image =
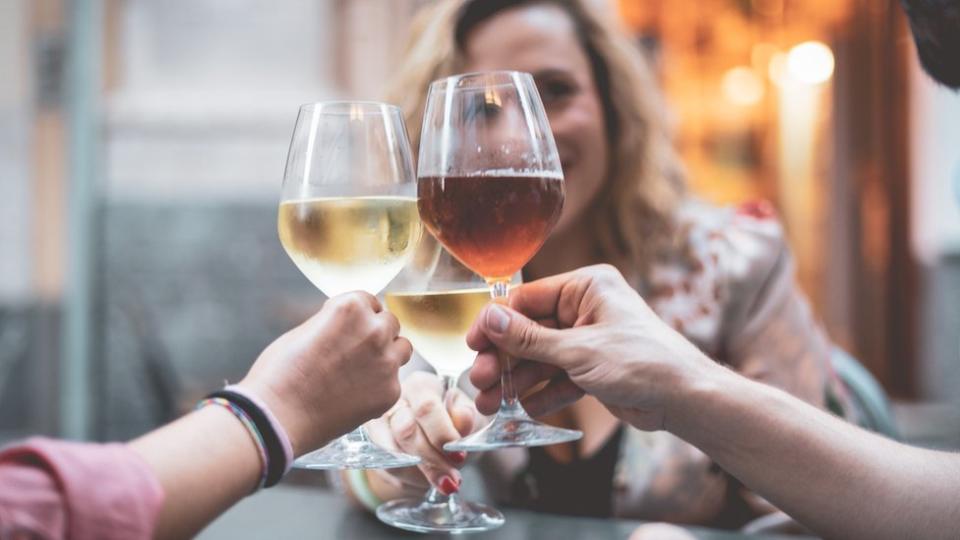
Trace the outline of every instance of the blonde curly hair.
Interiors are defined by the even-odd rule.
[[[414,148],[418,146],[427,90],[431,81],[460,72],[465,64],[464,45],[470,31],[477,25],[503,10],[520,6],[547,4],[559,6],[572,18],[581,44],[590,62],[603,109],[610,154],[606,180],[592,208],[592,221],[601,255],[633,281],[642,281],[649,264],[661,253],[676,248],[675,213],[685,194],[682,167],[672,141],[662,94],[646,58],[614,21],[600,16],[579,0],[444,0],[423,9],[414,20],[406,52],[388,88],[386,99],[399,105],[403,111]]]

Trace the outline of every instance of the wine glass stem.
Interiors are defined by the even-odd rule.
[[[505,351],[498,351],[501,369],[501,383],[502,393],[500,410],[503,412],[519,413],[522,408],[519,402],[517,391],[513,383],[512,372],[512,359]],[[508,302],[509,286],[509,281],[496,281],[491,284],[491,294],[493,301],[506,306]]]
[[[450,402],[453,397],[452,389],[457,385],[457,377],[449,374],[441,374],[442,384],[442,399],[445,407],[449,410]],[[445,495],[436,487],[431,485],[430,489],[424,499],[431,504],[452,504],[451,496]]]
[[[348,441],[356,443],[365,443],[370,442],[365,429],[363,425],[358,427],[344,436]]]

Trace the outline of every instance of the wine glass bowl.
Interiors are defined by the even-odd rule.
[[[461,374],[469,368],[477,354],[465,344],[466,334],[476,318],[491,298],[485,280],[467,268],[442,247],[429,233],[425,233],[410,263],[388,287],[384,296],[387,309],[396,316],[401,325],[401,334],[410,340],[416,351],[442,378],[444,403],[449,403],[451,392]],[[385,503],[376,510],[379,520],[398,528],[420,532],[444,532],[454,534],[491,530],[503,525],[504,517],[498,510],[484,504],[466,500],[458,492],[447,496],[432,486],[424,498],[404,498]],[[512,280],[519,282],[519,272]]]
[[[289,149],[278,213],[278,232],[281,243],[293,262],[310,281],[328,297],[357,290],[376,295],[397,275],[410,258],[419,241],[421,229],[416,200],[412,157],[401,113],[397,107],[377,102],[325,102],[305,105],[300,108]],[[419,464],[418,457],[388,451],[371,442],[360,428],[324,447],[299,458],[293,466],[311,469],[404,467]]]
[[[460,262],[485,278],[495,302],[506,302],[509,279],[538,252],[561,215],[564,196],[563,177],[558,153],[534,80],[529,74],[512,71],[495,71],[451,76],[431,83],[427,96],[418,160],[418,207],[423,224]],[[522,409],[512,382],[511,359],[501,353],[503,397],[499,413],[486,428],[463,439],[444,445],[445,451],[476,451],[512,446],[538,446],[571,441],[583,437],[580,431],[560,429],[535,421]]]

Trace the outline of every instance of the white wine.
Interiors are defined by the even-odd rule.
[[[376,295],[398,274],[412,254],[421,234],[421,226],[415,197],[334,197],[282,202],[279,209],[278,226],[281,243],[295,264],[307,278],[328,297],[359,289]]]
[[[458,376],[469,367],[476,355],[465,343],[465,335],[483,308],[490,300],[490,291],[484,288],[451,291],[412,293],[386,293],[386,307],[397,317],[401,325],[401,335],[409,339],[419,354],[441,375]]]

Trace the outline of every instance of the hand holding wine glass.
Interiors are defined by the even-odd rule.
[[[352,292],[332,298],[325,303],[318,313],[278,338],[265,349],[238,386],[246,388],[266,402],[289,434],[295,457],[332,440],[393,406],[401,393],[396,371],[410,358],[412,348],[408,340],[398,337],[399,325],[395,317],[385,309],[376,298],[362,292]]]

